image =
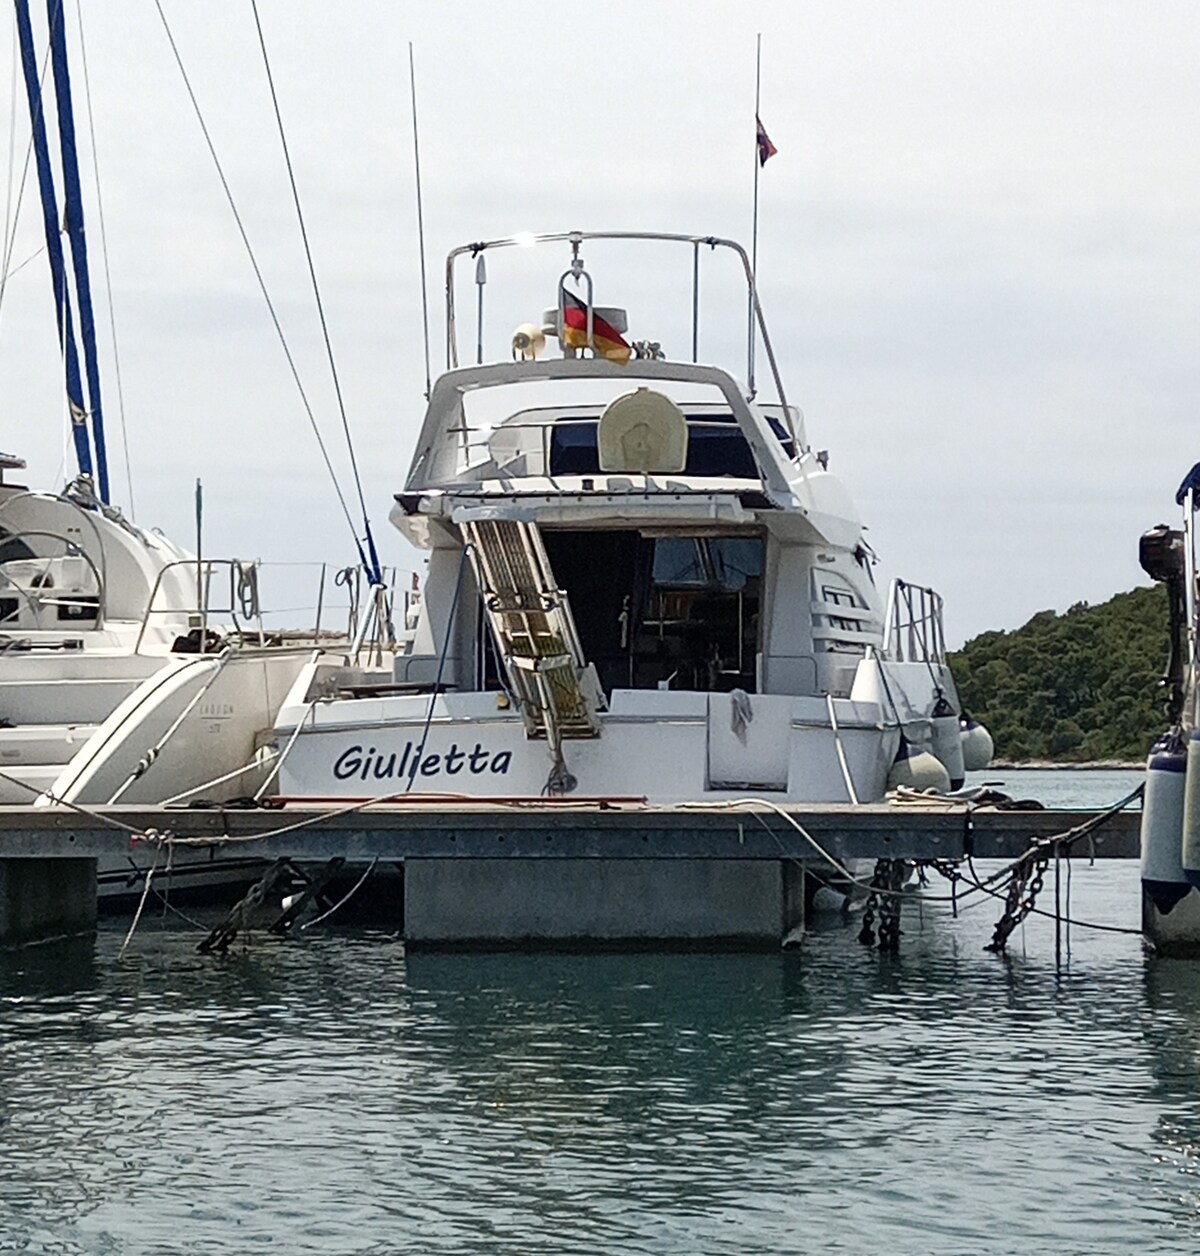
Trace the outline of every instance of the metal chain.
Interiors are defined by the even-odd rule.
[[[884,954],[897,954],[899,950],[901,917],[903,901],[901,891],[909,871],[908,863],[900,858],[883,862],[887,865],[884,870],[886,892],[880,907],[880,922],[878,934],[878,950]]]
[[[858,937],[858,941],[865,946],[873,946],[875,942],[874,923],[875,910],[878,903],[877,897],[873,891],[868,894],[864,908],[863,921]]]
[[[900,859],[880,859],[876,863],[864,909],[862,926],[857,938],[864,946],[878,946],[880,953],[893,954],[898,953],[902,904],[901,890],[910,870],[907,861]],[[878,934],[874,925],[878,915]]]
[[[1004,910],[995,926],[992,941],[983,949],[995,953],[1003,953],[1010,935],[1035,907],[1037,897],[1043,887],[1044,876],[1049,860],[1049,852],[1039,851],[1034,858],[1023,859],[1013,870],[1009,881]]]
[[[882,887],[882,870],[886,861],[878,860],[875,867],[871,883],[871,887],[864,905],[863,923],[858,935],[858,941],[865,946],[874,946],[875,942],[874,920],[876,912],[879,906],[879,897],[876,892],[876,887]]]

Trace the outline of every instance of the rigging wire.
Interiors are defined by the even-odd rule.
[[[361,547],[351,515],[292,353],[226,176],[160,0],[154,1],[195,114],[259,286],[282,349],[344,516],[361,554]]]
[[[17,228],[34,149],[32,126],[30,136],[26,149],[20,182],[17,189],[16,204],[11,216],[11,231],[9,224],[10,215],[6,205],[6,227],[3,259],[0,268],[0,312],[3,308],[7,281],[34,258],[29,258],[14,270],[10,270],[12,254],[16,244]],[[14,56],[13,79],[13,96],[10,105],[10,142],[8,199],[11,200],[11,185],[15,144],[16,88],[18,72],[17,54],[16,11],[14,5],[14,25],[13,44]],[[47,46],[39,77],[39,102],[44,100],[43,91],[50,62],[50,50]],[[46,250],[44,245],[34,257]]]
[[[430,344],[426,257],[419,147],[414,51],[413,44],[408,41],[414,162],[421,289],[425,373],[425,399],[429,401],[431,393]]]
[[[364,556],[363,564],[373,583],[378,586],[383,582],[366,508],[362,484],[324,307],[286,135],[256,0],[250,0],[267,80],[308,268],[338,408],[363,521],[365,543],[370,564]]]
[[[47,246],[43,244],[16,266],[6,272],[5,279],[9,279],[15,276],[28,265],[42,255],[47,251]]]
[[[92,161],[105,285],[118,405],[130,515],[136,516],[122,378],[112,288],[107,238],[100,179],[88,65],[84,35],[81,0],[76,0],[76,20],[78,28],[84,86],[84,93]]]
[[[12,215],[13,183],[15,170],[15,156],[16,138],[15,131],[17,83],[19,76],[19,62],[17,44],[16,12],[14,7],[12,35],[12,63],[10,73],[10,118],[8,142],[8,165],[6,179],[5,218],[2,255],[3,259],[0,277],[0,301],[8,278],[8,261],[10,253],[10,232],[15,236],[15,225]]]

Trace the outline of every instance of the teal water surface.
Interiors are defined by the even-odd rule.
[[[0,954],[0,1251],[65,1254],[388,1253],[1194,1252],[1200,1244],[1200,966],[1145,958],[1136,936],[1072,928],[1063,972],[1055,973],[1052,921],[1034,918],[1013,936],[1007,958],[984,953],[997,905],[967,901],[955,919],[937,881],[907,904],[900,956],[883,957],[856,942],[857,921],[818,924],[800,951],[776,954],[408,955],[391,935],[324,929],[285,943],[262,940],[219,961],[194,954],[195,934],[156,918],[143,921],[123,959],[119,953],[127,922],[106,923],[96,939]],[[1072,861],[1069,909],[1076,918],[1132,929],[1138,916],[1136,866]]]

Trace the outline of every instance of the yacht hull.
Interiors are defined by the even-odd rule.
[[[598,736],[563,742],[565,765],[580,796],[638,796],[659,804],[758,795],[783,803],[873,801],[882,798],[900,734],[874,705],[836,699],[837,732],[830,723],[827,701],[770,694],[750,696],[739,721],[734,719],[729,694],[617,691],[609,711],[600,714]],[[480,693],[423,698],[403,697],[319,705],[303,716],[299,734],[284,725],[276,729],[282,752],[277,791],[284,796],[366,798],[402,793],[431,793],[483,797],[535,797],[546,793],[553,765],[546,740],[529,736],[518,713],[496,709],[496,694]]]

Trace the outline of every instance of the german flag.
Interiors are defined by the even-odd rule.
[[[756,144],[760,167],[764,166],[769,158],[775,155],[778,151],[770,139],[760,119],[756,114]]]
[[[590,347],[587,336],[588,303],[562,288],[563,344],[575,349],[592,347],[597,355],[622,364],[627,363],[631,355],[631,348],[617,331],[604,319],[594,312],[592,319],[592,335]]]

